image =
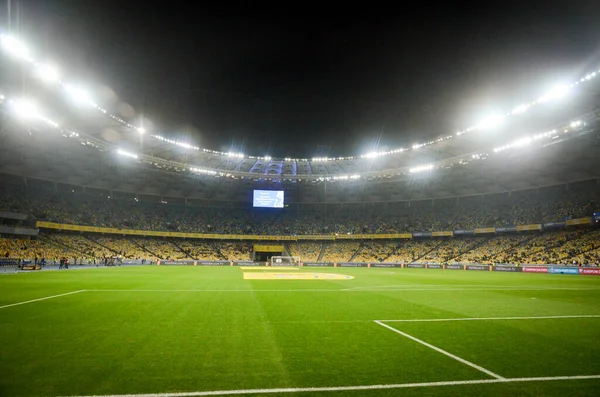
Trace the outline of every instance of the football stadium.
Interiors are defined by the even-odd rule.
[[[499,98],[505,106],[463,127],[395,146],[383,145],[360,152],[310,157],[245,152],[238,146],[225,151],[202,143],[201,134],[179,135],[119,99],[119,84],[109,81],[86,82],[76,60],[60,58],[47,43],[27,40],[14,29],[0,26],[0,325],[3,342],[0,347],[0,396],[45,397],[323,396],[504,395],[593,396],[600,388],[600,62],[539,92],[531,92],[514,103]]]

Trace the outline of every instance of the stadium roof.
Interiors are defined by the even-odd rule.
[[[597,95],[599,71],[593,71],[570,83],[559,85],[548,93],[532,96],[532,101],[487,117],[476,125],[432,140],[401,148],[380,150],[361,155],[332,158],[272,158],[214,151],[158,133],[132,110],[118,101],[111,90],[91,93],[84,86],[60,77],[49,66],[36,61],[25,46],[12,36],[2,35],[3,65],[9,72],[1,87],[0,102],[5,122],[0,143],[1,172],[67,184],[150,195],[236,201],[243,201],[252,185],[284,186],[298,202],[393,201],[473,195],[532,188],[599,177],[597,120],[599,116]],[[19,75],[25,76],[26,88],[9,78],[16,76],[15,67]],[[330,186],[312,189],[311,185]]]

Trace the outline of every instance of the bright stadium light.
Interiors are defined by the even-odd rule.
[[[505,116],[498,114],[488,117],[477,124],[477,129],[488,130],[493,129],[498,127],[504,122]]]
[[[66,92],[70,95],[71,99],[78,105],[83,104],[89,105],[93,105],[92,99],[90,94],[88,90],[83,87],[69,84],[66,84],[65,87]]]
[[[515,114],[521,114],[526,112],[530,106],[529,104],[521,104],[513,109],[511,113],[514,115]]]
[[[29,49],[20,41],[12,36],[2,35],[0,37],[3,48],[9,53],[14,56],[18,58],[24,59],[32,63],[32,59],[30,55]]]
[[[58,81],[60,76],[58,70],[54,66],[47,64],[41,64],[36,66],[36,76],[45,82],[50,83],[54,83]]]
[[[134,158],[134,159],[138,159],[138,155],[134,153],[129,152],[121,149],[118,149],[117,152],[117,154],[127,157]]]
[[[555,86],[548,92],[540,98],[539,97],[538,102],[547,102],[545,101],[560,99],[566,96],[569,92],[570,88],[568,85],[564,84],[559,84]]]
[[[138,127],[137,130],[140,134],[144,134],[146,131],[144,127]]]
[[[520,147],[527,146],[532,143],[532,138],[528,137],[526,137],[516,141],[511,145],[514,147]]]
[[[217,173],[217,172],[213,170],[203,169],[204,168],[191,167],[190,170],[192,172],[203,174],[212,175],[216,175]]]
[[[25,119],[29,119],[40,118],[41,116],[38,109],[36,104],[30,100],[24,99],[19,100],[11,101],[12,108],[16,116]]]
[[[410,167],[410,171],[411,173],[415,173],[431,170],[435,167],[434,166],[433,164],[429,164],[427,165],[419,166],[411,168]]]

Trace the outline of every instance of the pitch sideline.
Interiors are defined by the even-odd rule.
[[[501,287],[499,288],[421,288],[423,289],[411,288],[386,289],[384,290],[375,288],[358,290],[350,289],[315,289],[246,289],[188,289],[97,289],[86,289],[85,292],[253,292],[322,292],[342,292],[349,293],[372,292],[418,292],[427,291],[431,292],[442,291],[457,291],[461,292],[476,291],[486,291],[490,292],[495,291],[561,291],[572,290],[576,291],[599,290],[596,288],[560,287],[556,288],[542,288],[520,287],[511,288],[509,287]]]
[[[67,397],[189,397],[212,396],[267,394],[300,393],[307,392],[325,392],[348,391],[375,390],[434,387],[489,384],[531,382],[562,381],[600,379],[600,375],[581,375],[577,376],[532,377],[524,378],[509,378],[493,379],[449,381],[414,383],[374,385],[354,386],[320,387],[257,389],[208,391],[159,393],[131,394],[105,395],[71,396]]]
[[[459,318],[444,318],[422,319],[402,319],[380,320],[373,320],[381,325],[381,323],[394,322],[440,322],[463,321],[474,321],[497,320],[525,320],[548,319],[563,319],[586,318],[600,318],[600,314],[597,315],[593,314],[591,315],[566,315],[544,316],[525,316],[503,317],[481,317]]]
[[[66,293],[55,295],[40,298],[16,303],[0,306],[0,309],[31,303],[60,297],[64,296],[84,292],[87,290],[76,290],[78,291],[73,291]]]

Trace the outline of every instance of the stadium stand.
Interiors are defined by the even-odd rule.
[[[128,201],[84,194],[68,194],[37,189],[24,191],[14,187],[5,187],[0,195],[0,210],[10,210],[32,215],[37,219],[59,223],[142,230],[153,230],[229,234],[278,235],[388,233],[466,229],[481,227],[494,227],[562,220],[588,216],[599,207],[600,193],[597,185],[592,183],[583,190],[557,190],[543,196],[535,191],[517,192],[509,197],[505,195],[493,196],[463,199],[459,204],[434,206],[429,202],[413,203],[409,208],[405,202],[390,203],[382,209],[348,210],[334,207],[335,211],[289,211],[280,214],[241,207],[192,206]]]
[[[283,212],[263,211],[236,204],[208,205],[202,206],[130,201],[89,194],[57,191],[36,185],[28,186],[3,185],[0,194],[0,211],[15,211],[36,219],[70,225],[82,225],[151,231],[207,233],[215,234],[300,236],[317,234],[348,238],[355,234],[371,234],[429,232],[444,230],[472,230],[478,227],[500,227],[553,221],[557,222],[589,216],[599,208],[600,190],[597,183],[592,182],[568,189],[560,186],[549,188],[542,193],[532,190],[483,197],[467,197],[449,204],[436,206],[431,201],[387,203],[383,206],[326,206],[304,210],[299,208]],[[411,240],[347,241],[291,241],[286,243],[286,252],[308,262],[396,262],[439,263],[598,264],[600,257],[600,233],[592,227],[552,231],[467,237],[415,238]],[[43,230],[37,239],[1,238],[0,247],[3,257],[55,260],[65,257],[85,263],[102,262],[105,258],[144,259],[151,261],[170,259],[209,260],[252,260],[252,244],[247,241],[192,240],[176,238],[111,236],[91,233],[80,234]]]
[[[290,256],[299,256],[303,261],[308,262],[316,262],[321,254],[323,243],[305,242],[293,242],[288,245],[289,249]]]

